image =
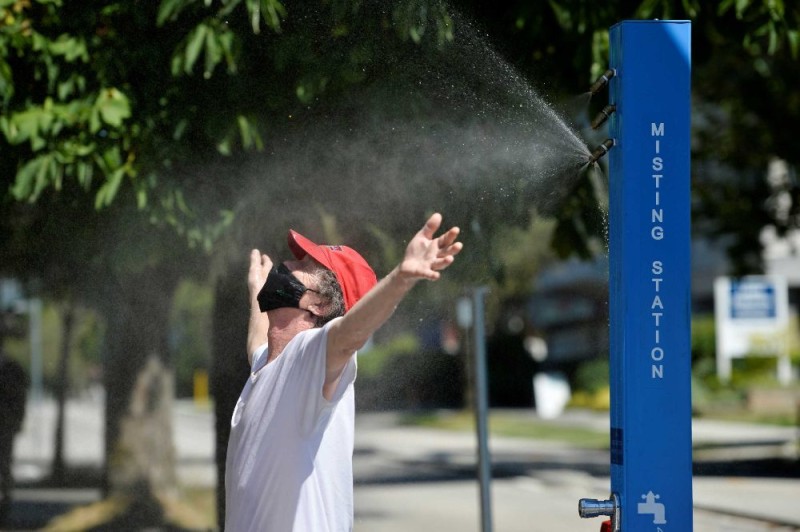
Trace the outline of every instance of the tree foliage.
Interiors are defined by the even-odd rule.
[[[60,0],[3,0],[0,4],[0,125],[4,142],[3,181],[14,200],[34,202],[48,189],[60,190],[69,179],[93,196],[95,208],[106,208],[126,189],[141,210],[175,227],[192,244],[209,248],[234,221],[233,199],[236,177],[224,183],[200,183],[185,166],[237,159],[241,154],[269,151],[283,131],[353,87],[372,83],[392,67],[381,60],[387,48],[428,43],[444,47],[469,25],[482,30],[515,67],[554,98],[577,92],[607,67],[608,27],[624,18],[686,18],[693,21],[695,94],[703,112],[710,104],[726,123],[698,127],[695,159],[720,161],[743,173],[762,172],[765,153],[795,161],[795,143],[774,126],[798,117],[798,101],[791,88],[798,56],[800,15],[795,5],[775,0],[727,0],[720,2],[653,0],[602,3],[570,0],[543,3],[412,0],[393,2],[340,0],[286,4],[276,0],[164,0],[158,4],[120,1],[66,3]],[[587,179],[577,184],[576,195],[586,197],[564,206],[555,242],[562,255],[584,248],[585,239],[603,229],[587,212],[594,195]],[[699,219],[720,219],[719,231],[741,232],[726,214],[730,209],[704,192],[706,178],[700,176],[697,193]],[[742,246],[753,245],[753,235],[744,234]],[[747,149],[755,143],[765,150]]]

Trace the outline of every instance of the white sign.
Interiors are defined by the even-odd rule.
[[[778,276],[747,276],[740,278],[718,277],[715,282],[715,307],[717,372],[720,379],[726,381],[730,379],[732,359],[751,355],[779,357],[778,377],[785,385],[791,378],[791,368],[789,360],[789,341],[790,337],[789,324],[788,286],[785,278]]]

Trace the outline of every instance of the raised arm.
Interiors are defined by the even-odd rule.
[[[259,292],[264,285],[268,274],[273,264],[270,258],[266,254],[262,254],[256,249],[252,249],[250,257],[250,265],[248,273],[248,285],[250,310],[247,340],[247,349],[248,361],[251,366],[254,352],[260,346],[267,342],[269,326],[269,319],[266,312],[261,313],[257,297]]]
[[[442,218],[437,212],[429,218],[422,229],[416,233],[407,246],[404,257],[400,264],[396,267],[349,310],[342,319],[333,323],[328,335],[327,354],[327,376],[323,391],[326,398],[330,398],[343,368],[349,359],[392,314],[397,306],[419,279],[435,280],[439,279],[441,271],[448,267],[462,248],[462,243],[456,241],[460,230],[456,226],[438,236],[434,236],[441,226]]]

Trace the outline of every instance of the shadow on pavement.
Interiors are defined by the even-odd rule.
[[[710,460],[695,461],[692,473],[696,476],[742,477],[773,478],[800,478],[800,460],[796,460],[777,458],[764,458],[760,459],[727,460],[719,461]]]
[[[12,501],[0,517],[0,530],[5,531],[30,530],[38,530],[43,528],[54,518],[64,514],[76,507],[96,502],[101,496],[102,471],[95,467],[81,467],[68,469],[60,479],[49,477],[34,481],[17,481],[14,486]],[[32,463],[24,463],[20,465],[37,465]]]
[[[740,444],[707,445],[702,447],[702,458],[695,458],[693,465],[693,475],[713,477],[800,478],[800,459],[776,457],[778,445],[786,442],[748,442]],[[355,485],[399,484],[455,481],[477,478],[476,464],[464,460],[463,454],[442,452],[437,452],[418,456],[412,459],[395,459],[388,463],[356,475]],[[492,477],[497,479],[524,476],[536,476],[541,473],[564,471],[577,471],[596,478],[610,477],[610,467],[604,451],[588,450],[583,460],[579,454],[568,459],[556,459],[546,455],[519,453],[508,455],[493,454],[492,459]],[[730,458],[730,450],[734,448],[744,449],[769,446],[760,457],[748,452],[747,457]],[[376,454],[375,450],[362,447],[356,449],[356,455],[364,457]]]

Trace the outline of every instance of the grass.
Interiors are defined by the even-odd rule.
[[[607,432],[599,431],[586,428],[565,425],[556,421],[544,420],[530,416],[503,412],[490,414],[488,421],[490,435],[562,442],[583,448],[598,449],[607,449],[609,445],[609,436]],[[475,431],[475,424],[474,415],[469,411],[406,414],[401,421],[402,424],[456,431]]]
[[[722,410],[703,413],[701,417],[708,419],[712,419],[724,421],[730,421],[779,426],[795,426],[800,427],[800,419],[798,419],[798,415],[785,413],[764,413],[750,412],[743,409],[737,410]]]

